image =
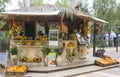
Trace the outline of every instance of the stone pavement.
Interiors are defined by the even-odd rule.
[[[120,77],[120,73],[118,72],[120,72],[120,68],[116,67],[118,68],[113,68],[105,70],[94,72],[81,75],[71,76],[74,77]]]

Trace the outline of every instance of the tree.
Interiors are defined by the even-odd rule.
[[[0,0],[0,12],[1,12],[5,11],[5,7],[6,5],[5,4],[9,1],[11,0]],[[8,32],[1,32],[0,30],[0,40],[6,40],[7,38]],[[1,28],[4,24],[5,26],[5,22],[1,20],[0,21],[0,26]],[[5,42],[6,41],[2,42],[5,43]],[[1,47],[3,45],[2,43]]]
[[[5,9],[6,4],[5,6],[5,4],[10,0],[0,0],[0,12],[4,11]]]
[[[115,15],[116,13],[116,19],[115,23],[120,24],[120,2],[119,4],[117,4],[116,11]]]
[[[70,4],[67,3],[69,3],[68,0],[57,0],[55,4],[56,5],[62,7],[70,8]]]
[[[107,21],[111,24],[115,24],[113,23],[115,19],[115,12],[116,0],[94,0],[93,7],[94,11],[94,15],[97,17]]]
[[[30,0],[31,4],[31,6],[37,6],[42,5],[43,1],[44,0]]]
[[[88,2],[87,4],[88,0],[81,0],[82,6],[81,7],[81,11],[88,13],[89,13],[89,9],[90,9]]]
[[[57,0],[56,5],[61,7],[72,8],[70,9],[75,9],[75,8],[79,3],[81,11],[89,13],[89,9],[88,11],[89,7],[88,3],[85,3],[89,0]]]

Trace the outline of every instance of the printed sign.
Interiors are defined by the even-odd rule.
[[[6,55],[7,56],[4,52],[4,54],[0,54],[0,64],[5,64],[6,62],[6,57],[7,59]]]
[[[48,66],[56,66],[56,61],[55,63],[56,59],[56,52],[50,52],[48,55]]]

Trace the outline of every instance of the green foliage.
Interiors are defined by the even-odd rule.
[[[57,55],[61,55],[63,51],[63,48],[59,48],[55,49],[55,50],[57,54]]]
[[[13,55],[17,55],[17,47],[14,47],[10,48],[10,53]]]
[[[0,37],[1,35],[0,39],[3,40],[7,40],[8,32],[6,31],[2,32],[1,30],[0,32]],[[0,21],[0,28],[6,24],[6,22],[2,21]]]
[[[116,20],[115,23],[120,24],[120,2],[116,7],[116,14],[115,12],[116,16]]]
[[[89,0],[81,0],[82,6],[81,7],[81,11],[88,13],[90,12],[88,11],[92,8],[90,8],[88,3],[86,2]]]
[[[30,0],[31,4],[31,6],[38,6],[42,5],[43,1],[44,0]]]
[[[70,7],[69,3],[68,5],[68,0],[56,0],[58,1],[54,4],[61,7],[71,8]]]
[[[93,7],[95,16],[102,19],[107,21],[111,24],[114,24],[115,18],[116,2],[116,0],[94,0]]]
[[[104,39],[102,35],[103,34],[99,34],[97,37],[97,43],[96,43],[100,50],[103,50],[106,46],[105,40]]]
[[[4,11],[5,7],[5,3],[6,3],[11,0],[0,0],[0,12]]]
[[[5,3],[6,3],[11,0],[0,0],[0,12],[5,11]],[[1,35],[0,39],[5,40],[7,39],[8,32],[0,32],[0,37]],[[5,22],[4,21],[0,21],[0,28],[5,25]]]
[[[44,55],[48,55],[49,53],[50,52],[51,52],[49,48],[44,47],[40,50],[42,51]]]

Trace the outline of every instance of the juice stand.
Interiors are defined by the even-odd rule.
[[[9,22],[7,26],[9,27],[8,50],[13,47],[17,47],[17,64],[24,64],[30,67],[38,66],[40,67],[45,66],[45,67],[49,66],[49,62],[50,63],[56,66],[61,66],[68,65],[85,59],[81,59],[82,54],[79,52],[88,52],[88,50],[85,44],[85,48],[83,45],[84,50],[79,51],[78,41],[76,37],[75,33],[80,31],[80,29],[83,33],[84,38],[86,38],[89,30],[87,29],[88,25],[88,21],[92,20],[93,21],[102,23],[104,23],[98,20],[95,20],[91,17],[89,15],[85,15],[79,11],[73,10],[74,9],[69,10],[65,8],[58,7],[51,5],[43,5],[40,7],[35,8],[33,7],[19,10],[15,10],[11,12],[2,12],[1,14],[6,17],[3,19],[5,20],[8,22]],[[37,30],[36,22],[44,26],[45,30],[42,31],[44,31],[44,35],[37,35],[36,28]],[[50,57],[51,58],[52,57],[51,61],[48,61]],[[20,34],[19,32],[21,31],[22,33]],[[66,31],[63,30],[67,29],[66,30]],[[50,8],[45,8],[48,7]],[[46,24],[47,22],[47,26]],[[67,32],[67,36],[66,34]]]

